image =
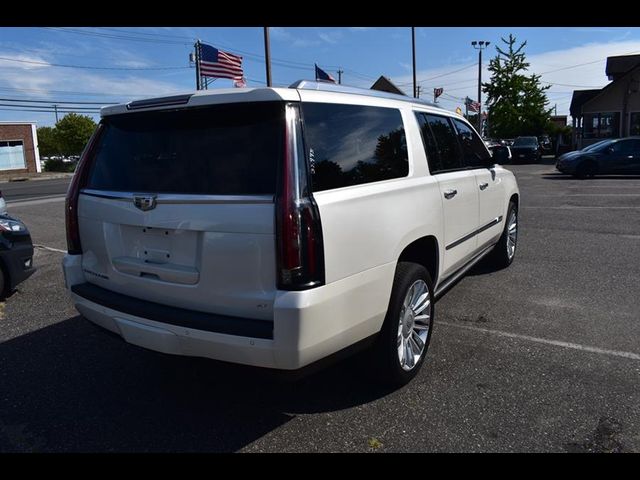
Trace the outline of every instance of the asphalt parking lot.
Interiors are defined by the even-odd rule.
[[[9,212],[27,222],[37,247],[34,262],[40,269],[0,306],[0,452],[59,451],[438,452],[640,452],[640,310],[638,299],[640,272],[640,177],[607,177],[581,181],[556,174],[552,165],[513,165],[522,192],[518,249],[515,263],[506,270],[490,271],[482,263],[437,303],[434,335],[426,363],[417,378],[405,388],[392,392],[379,389],[360,370],[367,367],[362,356],[353,358],[294,383],[255,370],[202,359],[174,357],[133,347],[81,319],[66,296],[60,263],[65,247],[63,200],[48,198],[9,203]]]

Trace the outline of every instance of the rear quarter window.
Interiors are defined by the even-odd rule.
[[[307,153],[310,163],[313,191],[320,191],[404,177],[408,175],[408,159],[405,132],[400,111],[396,109],[355,105],[312,103],[302,103],[302,109]]]
[[[218,105],[209,107],[116,115],[103,119],[105,127],[98,144],[88,182],[87,188],[113,191],[221,195],[275,194],[277,166],[283,155],[284,136],[284,102],[259,102],[238,104]]]

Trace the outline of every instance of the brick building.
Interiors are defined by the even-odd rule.
[[[38,149],[38,144],[36,126],[35,122],[0,122],[0,174],[5,172],[18,173],[32,173],[41,172],[41,164]]]

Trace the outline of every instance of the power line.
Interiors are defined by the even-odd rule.
[[[187,69],[191,68],[188,66],[175,66],[153,67],[110,67],[90,66],[74,65],[53,63],[28,60],[13,59],[6,57],[0,57],[0,60],[47,66],[84,69],[99,70],[133,70],[137,71],[146,70],[166,70]]]
[[[141,32],[130,30],[119,29],[115,28],[103,27],[92,27],[96,29],[118,32],[122,34],[126,34],[141,35],[157,37],[163,37],[193,41],[195,42],[196,39],[192,37],[186,36],[173,35],[148,32]]]
[[[1,112],[2,111],[27,112],[32,113],[55,113],[56,111],[55,109],[22,109],[10,108],[0,107]],[[98,115],[99,111],[92,112],[86,111],[77,112],[76,110],[65,110],[57,109],[58,113],[80,113],[87,114],[92,113]]]
[[[77,29],[60,27],[39,27],[42,28],[62,32],[78,34],[82,35],[124,40],[137,41],[149,43],[158,43],[180,45],[190,45],[190,43],[176,41],[156,39],[136,37],[131,35],[118,35]]]
[[[50,108],[46,105],[32,105],[14,104],[0,103],[0,106],[7,107],[13,107],[23,109],[25,110],[37,108]],[[60,108],[59,106],[58,111],[62,110],[85,111],[98,111],[101,109],[98,107],[73,107],[65,106]],[[55,104],[51,103],[50,106],[51,109],[56,109]]]
[[[118,102],[97,102],[75,101],[68,101],[46,100],[42,100],[20,99],[4,98],[0,98],[0,101],[21,102],[39,103],[56,104],[75,104],[98,105],[114,105]]]
[[[604,87],[602,86],[596,86],[576,85],[570,84],[556,83],[544,81],[540,81],[543,83],[550,84],[548,85],[562,86],[575,87],[579,88],[600,89]]]
[[[84,92],[74,91],[58,90],[36,89],[21,88],[11,87],[0,87],[0,91],[13,91],[29,93],[30,92],[42,94],[48,94],[50,93],[64,95],[71,95],[94,96],[112,96],[121,97],[124,95],[122,94],[99,92]],[[144,93],[128,93],[128,95],[135,97],[140,97],[149,96],[148,92]]]

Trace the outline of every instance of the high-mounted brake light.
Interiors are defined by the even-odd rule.
[[[78,200],[81,189],[86,185],[93,160],[95,147],[100,136],[104,128],[103,124],[99,124],[86,146],[79,160],[73,177],[68,189],[65,201],[65,218],[68,253],[72,255],[82,254],[78,218]]]
[[[324,264],[322,234],[319,212],[311,193],[307,163],[304,155],[305,151],[298,106],[286,105],[286,120],[284,158],[277,198],[276,218],[278,251],[278,288],[282,290],[300,290],[317,287],[324,284]]]

